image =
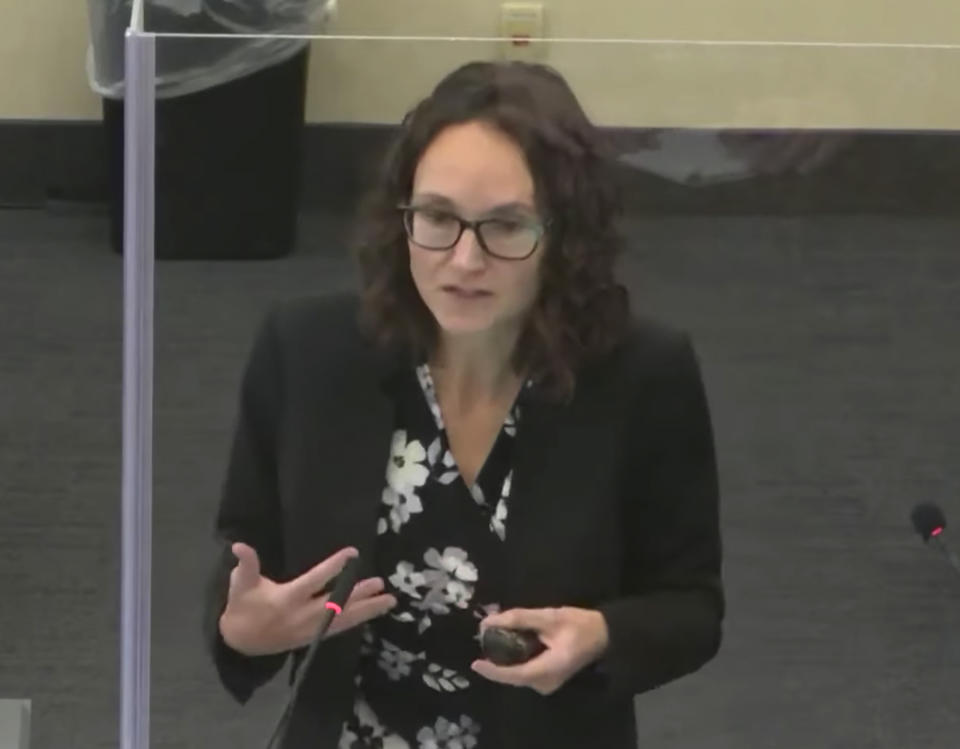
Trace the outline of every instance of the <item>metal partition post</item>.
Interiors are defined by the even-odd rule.
[[[124,258],[123,421],[121,646],[121,696],[120,749],[149,749],[151,612],[153,361],[155,104],[156,52],[155,36],[143,33],[135,18],[125,41]]]

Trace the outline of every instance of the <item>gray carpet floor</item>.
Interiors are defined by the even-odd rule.
[[[791,219],[761,217],[633,219],[623,271],[638,307],[690,329],[700,353],[714,416],[721,473],[729,614],[722,654],[698,674],[637,699],[637,717],[642,747],[698,749],[766,748],[953,749],[960,744],[960,580],[912,533],[907,516],[914,501],[933,499],[960,522],[960,222],[873,216]],[[79,213],[0,212],[0,696],[33,698],[33,749],[104,749],[118,745],[122,263],[108,248],[105,216]],[[280,679],[241,709],[220,689],[199,637],[200,587],[211,560],[210,528],[226,457],[240,370],[261,313],[275,299],[348,287],[354,281],[337,220],[307,217],[298,255],[268,262],[162,262],[157,265],[152,684],[152,747],[262,747],[284,696]]]

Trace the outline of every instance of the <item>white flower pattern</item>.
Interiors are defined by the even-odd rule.
[[[468,688],[470,684],[469,680],[462,676],[454,669],[445,668],[439,664],[431,663],[423,674],[422,679],[428,686],[437,691],[441,691],[452,692]]]
[[[400,494],[388,485],[382,492],[382,503],[390,508],[388,519],[381,517],[378,526],[378,534],[386,533],[389,519],[389,528],[396,533],[405,523],[409,521],[412,514],[421,513],[423,509],[421,501],[416,493]]]
[[[413,565],[407,562],[399,562],[395,572],[389,579],[392,584],[403,593],[411,597],[418,599],[422,597],[418,589],[426,584],[426,579],[423,573],[415,571]]]
[[[429,470],[423,463],[426,457],[426,451],[421,443],[417,440],[407,441],[407,431],[398,429],[393,436],[390,459],[388,463],[386,477],[389,488],[396,494],[408,496],[414,493],[416,489],[423,486],[429,475]]]
[[[446,547],[442,554],[435,548],[430,547],[424,554],[424,561],[427,566],[422,570],[417,570],[411,562],[400,561],[389,580],[395,589],[412,599],[407,603],[410,608],[421,613],[415,615],[409,611],[400,611],[391,615],[394,620],[404,622],[418,621],[418,633],[421,634],[432,625],[431,615],[450,614],[451,606],[460,609],[467,609],[475,592],[474,584],[478,578],[477,566],[468,559],[466,551],[453,547]]]
[[[479,647],[479,620],[500,610],[500,603],[476,600],[483,570],[473,544],[487,548],[487,556],[497,553],[493,545],[505,541],[513,474],[505,452],[517,434],[520,417],[519,401],[508,413],[497,441],[480,475],[469,487],[462,481],[454,455],[450,450],[432,376],[426,363],[416,368],[416,378],[427,407],[416,420],[404,415],[393,433],[377,522],[378,565],[390,564],[394,571],[386,575],[388,591],[395,594],[399,604],[388,616],[365,623],[360,650],[362,667],[354,677],[357,688],[353,716],[343,725],[338,749],[474,749],[482,730],[478,721],[446,702],[456,693],[470,693],[469,663]],[[402,685],[396,695],[409,694],[417,707],[407,711],[409,718],[388,727],[381,722],[364,689],[366,679],[376,681],[378,695],[392,684]],[[464,660],[431,656],[431,637],[444,637],[454,631],[472,644],[464,650]],[[437,544],[437,536],[444,523],[466,523],[470,508],[478,521],[466,549],[459,537],[456,543]],[[483,535],[493,539],[481,545]]]
[[[498,503],[495,512],[490,521],[490,528],[498,537],[501,541],[505,541],[506,533],[506,522],[508,510],[505,500],[501,499]]]
[[[343,728],[338,745],[338,749],[364,749],[375,746],[379,749],[410,749],[409,743],[397,734],[389,731],[384,727],[370,705],[364,699],[360,698],[355,701],[353,720],[348,722]]]
[[[382,648],[379,654],[378,664],[392,681],[397,681],[404,677],[408,676],[412,673],[411,665],[417,661],[424,659],[425,653],[415,654],[404,650],[386,640],[381,640]]]
[[[453,547],[448,547],[444,549],[442,556],[435,548],[428,549],[424,555],[424,560],[433,570],[441,571],[464,581],[475,582],[478,578],[477,568],[468,559],[467,551]]]
[[[517,422],[519,418],[519,407],[515,406],[507,415],[504,426],[504,430],[510,437],[515,437],[517,432]]]
[[[437,427],[441,432],[445,428],[441,410],[436,396],[435,385],[428,365],[422,364],[416,370],[417,377],[423,391]]]
[[[485,506],[486,502],[484,493],[479,483],[474,483],[469,490],[472,497],[477,504],[481,506]]]
[[[420,743],[418,749],[471,749],[476,746],[478,742],[479,726],[469,717],[461,714],[459,723],[454,723],[443,717],[438,717],[434,726],[424,726],[417,735],[417,739]]]

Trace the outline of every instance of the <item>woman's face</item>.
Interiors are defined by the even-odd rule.
[[[533,179],[521,149],[511,138],[487,123],[470,122],[446,127],[434,139],[422,155],[415,172],[410,205],[428,209],[416,214],[417,236],[450,236],[454,216],[470,220],[499,219],[483,231],[489,247],[512,256],[521,256],[536,243],[536,250],[523,260],[498,259],[483,250],[475,233],[467,228],[453,247],[446,250],[428,250],[409,239],[410,269],[415,286],[445,335],[470,337],[516,333],[537,298],[544,240],[538,241],[530,226],[538,222]]]

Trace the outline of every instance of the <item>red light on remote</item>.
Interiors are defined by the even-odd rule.
[[[326,602],[326,608],[334,611],[338,615],[342,613],[342,608],[337,604],[333,602]]]
[[[931,532],[930,536],[938,536],[943,532],[944,528],[941,526],[934,528]]]

